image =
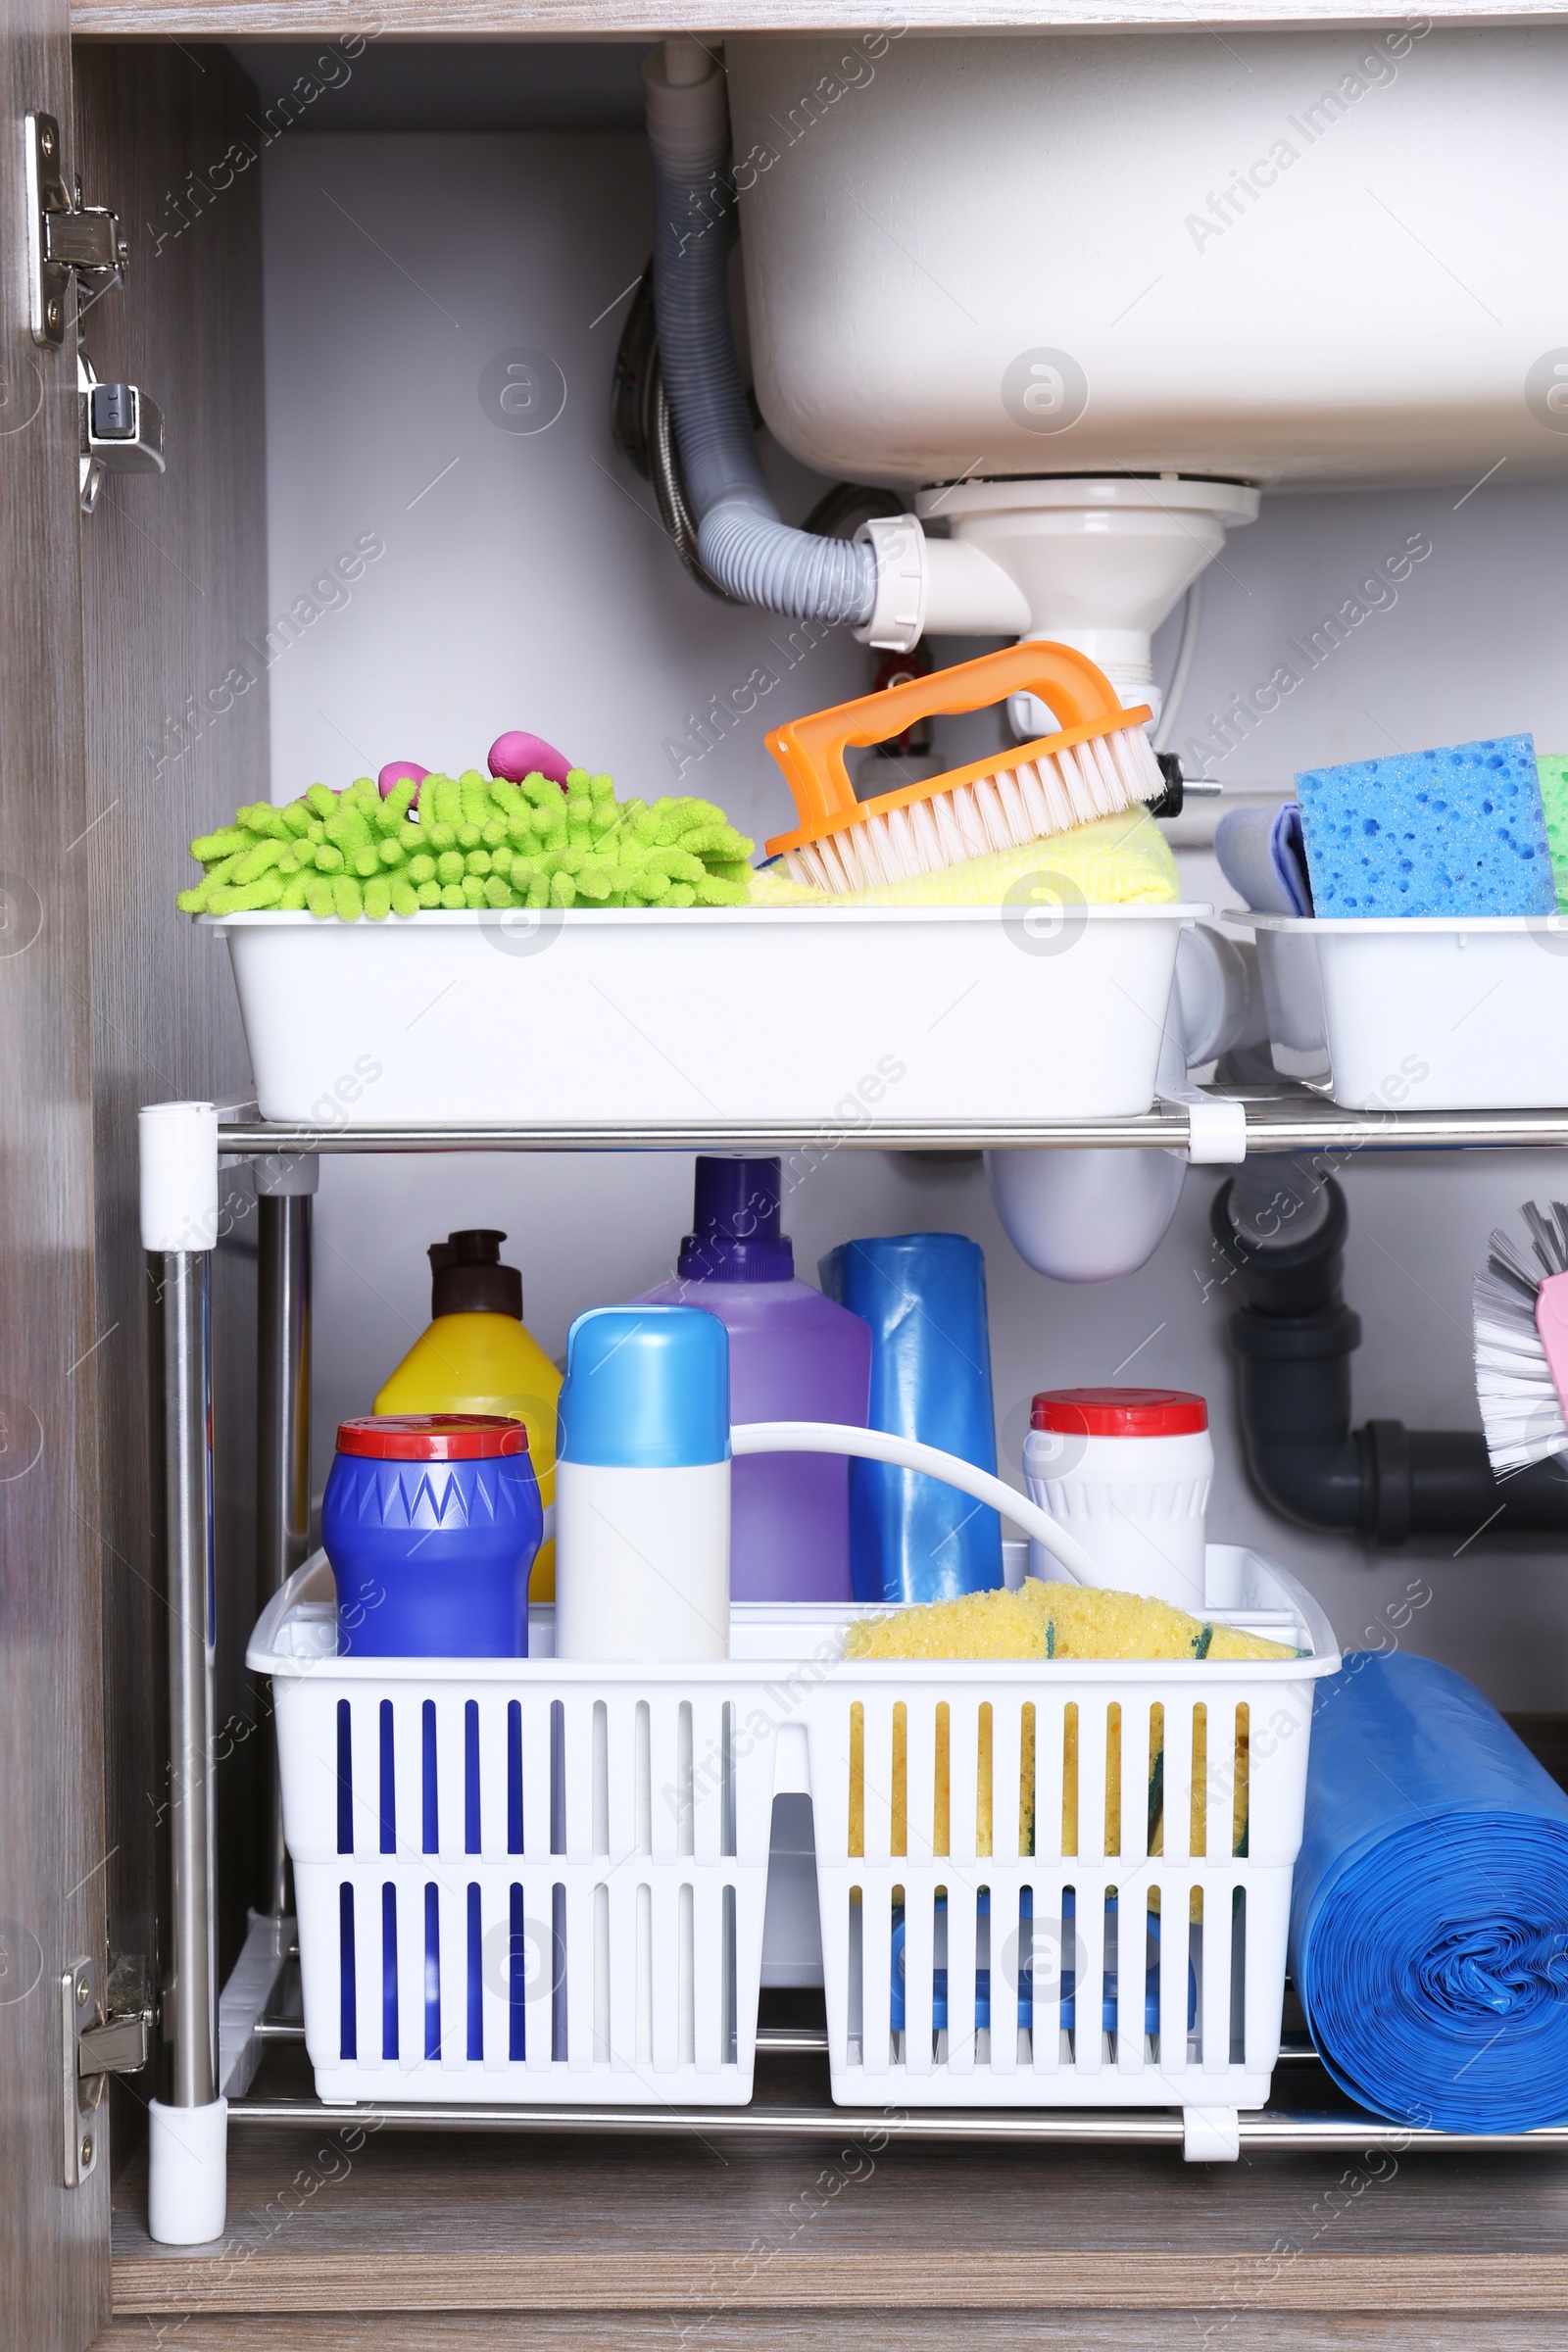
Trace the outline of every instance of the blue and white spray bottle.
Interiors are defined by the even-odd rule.
[[[560,1394],[556,1518],[558,1551],[557,1654],[562,1658],[659,1661],[722,1659],[728,1656],[730,1494],[729,1343],[725,1326],[706,1310],[674,1304],[597,1308],[577,1318],[568,1334],[564,1383]]]

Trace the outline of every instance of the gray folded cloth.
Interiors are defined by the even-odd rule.
[[[1214,852],[1223,872],[1252,911],[1310,917],[1313,906],[1298,803],[1292,802],[1276,808],[1254,808],[1233,809],[1220,818],[1214,834]]]

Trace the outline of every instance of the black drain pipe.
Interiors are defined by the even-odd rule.
[[[1480,1433],[1411,1431],[1401,1421],[1374,1420],[1352,1432],[1349,1358],[1361,1339],[1360,1321],[1341,1294],[1348,1212],[1342,1187],[1293,1162],[1270,1158],[1250,1161],[1214,1196],[1212,1229],[1244,1303],[1231,1320],[1244,1448],[1251,1483],[1269,1508],[1299,1525],[1352,1534],[1393,1546],[1412,1536],[1568,1533],[1568,1470],[1551,1459],[1497,1482]]]

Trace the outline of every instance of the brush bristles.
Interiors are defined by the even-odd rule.
[[[1012,765],[1002,764],[986,777],[864,820],[784,854],[792,878],[835,894],[889,884],[1053,836],[1157,799],[1164,790],[1164,776],[1140,723]]]
[[[1536,1322],[1536,1299],[1542,1280],[1568,1269],[1568,1207],[1553,1203],[1554,1225],[1532,1201],[1523,1211],[1530,1238],[1528,1255],[1505,1232],[1495,1230],[1490,1238],[1488,1270],[1477,1277],[1472,1299],[1477,1393],[1491,1464],[1499,1477],[1568,1450],[1568,1427]]]

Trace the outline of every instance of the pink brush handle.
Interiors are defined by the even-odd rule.
[[[1536,1323],[1544,1350],[1551,1379],[1564,1414],[1568,1419],[1568,1272],[1547,1277],[1542,1284],[1537,1297]]]

